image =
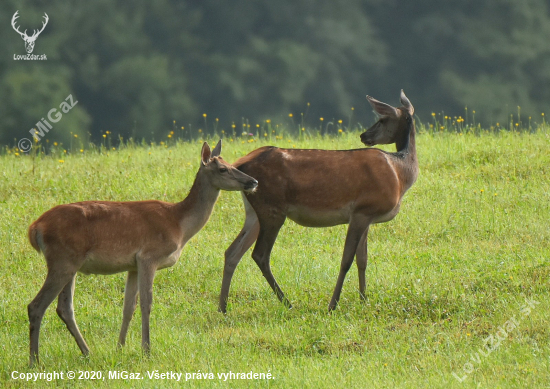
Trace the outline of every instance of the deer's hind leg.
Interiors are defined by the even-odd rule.
[[[252,254],[252,257],[262,272],[264,277],[280,301],[289,308],[293,308],[290,302],[285,296],[283,292],[273,276],[270,266],[270,256],[274,244],[281,227],[286,219],[286,215],[266,212],[266,215],[260,219],[260,229],[257,241]]]
[[[36,296],[27,307],[29,320],[30,355],[30,366],[33,366],[35,362],[39,363],[39,336],[41,324],[44,315],[47,308],[60,293],[67,284],[75,277],[76,271],[56,271],[49,268],[44,284]]]
[[[137,303],[138,285],[138,275],[137,271],[129,271],[127,277],[125,289],[124,305],[123,310],[123,320],[120,333],[118,342],[119,346],[124,346],[130,322],[135,311]]]
[[[246,198],[245,194],[242,194],[246,215],[244,226],[236,238],[225,253],[225,259],[224,270],[220,295],[218,311],[224,313],[226,313],[228,295],[233,274],[244,253],[249,249],[256,240],[258,236],[260,225],[256,213]]]
[[[68,329],[76,341],[83,355],[89,355],[89,349],[80,332],[75,319],[74,314],[73,301],[75,285],[76,272],[71,279],[62,290],[58,297],[58,305],[56,311],[58,315],[66,325]]]

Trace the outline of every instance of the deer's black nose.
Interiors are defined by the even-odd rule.
[[[362,133],[360,136],[360,138],[361,142],[367,146],[373,146],[374,144],[374,142],[370,139],[368,139],[366,133]]]
[[[258,185],[258,181],[254,179],[253,179],[249,181],[245,184],[245,190],[251,190],[255,189]]]

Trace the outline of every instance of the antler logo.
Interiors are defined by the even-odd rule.
[[[40,33],[42,32],[47,24],[49,19],[47,14],[45,12],[44,16],[44,20],[41,30],[34,30],[33,36],[28,36],[26,33],[27,30],[21,33],[16,25],[16,20],[19,16],[17,10],[12,19],[11,24],[14,30],[19,33],[25,42],[25,47],[28,54],[32,53],[34,49],[35,42]]]

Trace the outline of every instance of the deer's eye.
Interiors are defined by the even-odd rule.
[[[220,171],[218,172],[223,173],[227,172],[227,168],[223,167],[218,170]]]

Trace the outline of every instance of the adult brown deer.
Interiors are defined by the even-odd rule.
[[[246,213],[245,223],[241,231],[225,253],[225,263],[218,311],[225,313],[231,280],[235,269],[245,252],[256,242],[252,256],[279,300],[291,307],[270,270],[270,254],[279,231],[287,217],[301,225],[309,227],[324,227],[342,224],[349,224],[339,275],[328,309],[334,310],[339,300],[345,277],[356,256],[359,276],[359,289],[361,298],[365,299],[365,274],[367,263],[367,234],[371,224],[389,221],[397,215],[403,195],[414,183],[418,174],[418,166],[415,144],[414,108],[401,90],[402,107],[396,108],[367,96],[368,100],[380,119],[369,129],[361,135],[361,141],[367,146],[396,143],[397,153],[391,153],[373,148],[340,151],[284,149],[273,147],[262,147],[237,160],[234,164],[239,170],[258,179],[259,185],[254,194],[242,195]]]
[[[35,298],[28,306],[30,329],[30,365],[38,361],[40,324],[47,308],[58,295],[57,313],[75,339],[82,353],[86,356],[90,351],[79,330],[74,317],[73,300],[76,273],[93,274],[110,274],[127,271],[122,324],[118,344],[124,345],[129,324],[135,310],[138,290],[142,317],[142,346],[147,353],[150,347],[149,320],[152,303],[152,288],[156,270],[172,266],[176,263],[184,246],[207,222],[221,190],[238,191],[253,191],[257,185],[256,180],[227,163],[220,157],[221,145],[220,140],[212,152],[205,141],[201,153],[201,164],[192,187],[186,199],[175,204],[158,201],[113,202],[91,201],[60,205],[44,213],[29,227],[29,238],[33,247],[44,254],[47,264],[47,276],[43,286]]]

